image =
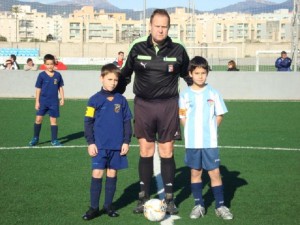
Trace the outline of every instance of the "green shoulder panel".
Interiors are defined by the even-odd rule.
[[[130,44],[128,52],[130,52],[133,46],[138,43],[142,42],[147,41],[148,36],[143,36],[141,37],[136,39]]]
[[[173,42],[181,45],[185,48],[186,48],[182,41],[181,40],[176,38],[172,38],[172,40]]]

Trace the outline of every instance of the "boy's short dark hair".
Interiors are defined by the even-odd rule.
[[[157,13],[159,15],[166,16],[168,19],[168,27],[170,27],[170,17],[168,13],[165,9],[158,9],[154,10],[150,18],[150,24],[152,24],[152,21],[154,17]]]
[[[33,61],[32,58],[28,58],[26,62],[29,63],[27,62]]]
[[[119,51],[118,54],[118,55],[123,54],[125,53],[123,51]]]
[[[207,72],[208,73],[210,69],[209,65],[206,59],[200,56],[196,56],[192,59],[191,59],[189,64],[188,71],[191,72],[192,72],[198,67],[205,69]]]
[[[55,62],[55,57],[51,54],[46,54],[44,57],[44,63],[48,60],[52,60],[54,64]]]
[[[104,65],[101,69],[101,76],[103,77],[107,75],[109,73],[113,73],[119,77],[121,73],[120,69],[114,64],[112,63],[111,63]]]
[[[16,55],[15,54],[11,54],[10,58],[11,57],[15,62],[16,60]]]
[[[285,51],[283,51],[282,50],[281,55],[283,54],[287,54],[287,52]]]

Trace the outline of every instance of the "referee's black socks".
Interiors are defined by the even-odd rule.
[[[149,198],[151,180],[153,173],[153,156],[151,157],[140,157],[139,162],[139,169],[140,187],[140,191],[145,193],[145,197]]]
[[[161,173],[164,185],[165,193],[173,193],[173,186],[174,182],[175,172],[176,167],[174,158],[173,156],[170,158],[161,158]]]

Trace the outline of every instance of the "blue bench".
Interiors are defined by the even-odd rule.
[[[13,54],[17,56],[30,57],[38,57],[39,55],[39,49],[33,48],[0,48],[0,56],[11,56],[9,55]]]

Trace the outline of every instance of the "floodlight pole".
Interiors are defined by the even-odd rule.
[[[143,34],[145,36],[147,32],[146,31],[146,0],[144,0],[144,14],[143,23],[144,27]]]
[[[300,50],[298,46],[299,42],[299,35],[300,17],[300,0],[294,0],[293,2],[294,4],[293,9],[293,13],[291,31],[291,49],[292,57],[294,68],[294,72],[297,72],[298,62],[298,55]]]
[[[193,4],[192,8],[193,6],[192,17],[192,26],[193,32],[194,38],[193,36],[194,44],[195,47],[196,43],[196,30],[195,15],[195,1],[193,0],[192,4]]]

